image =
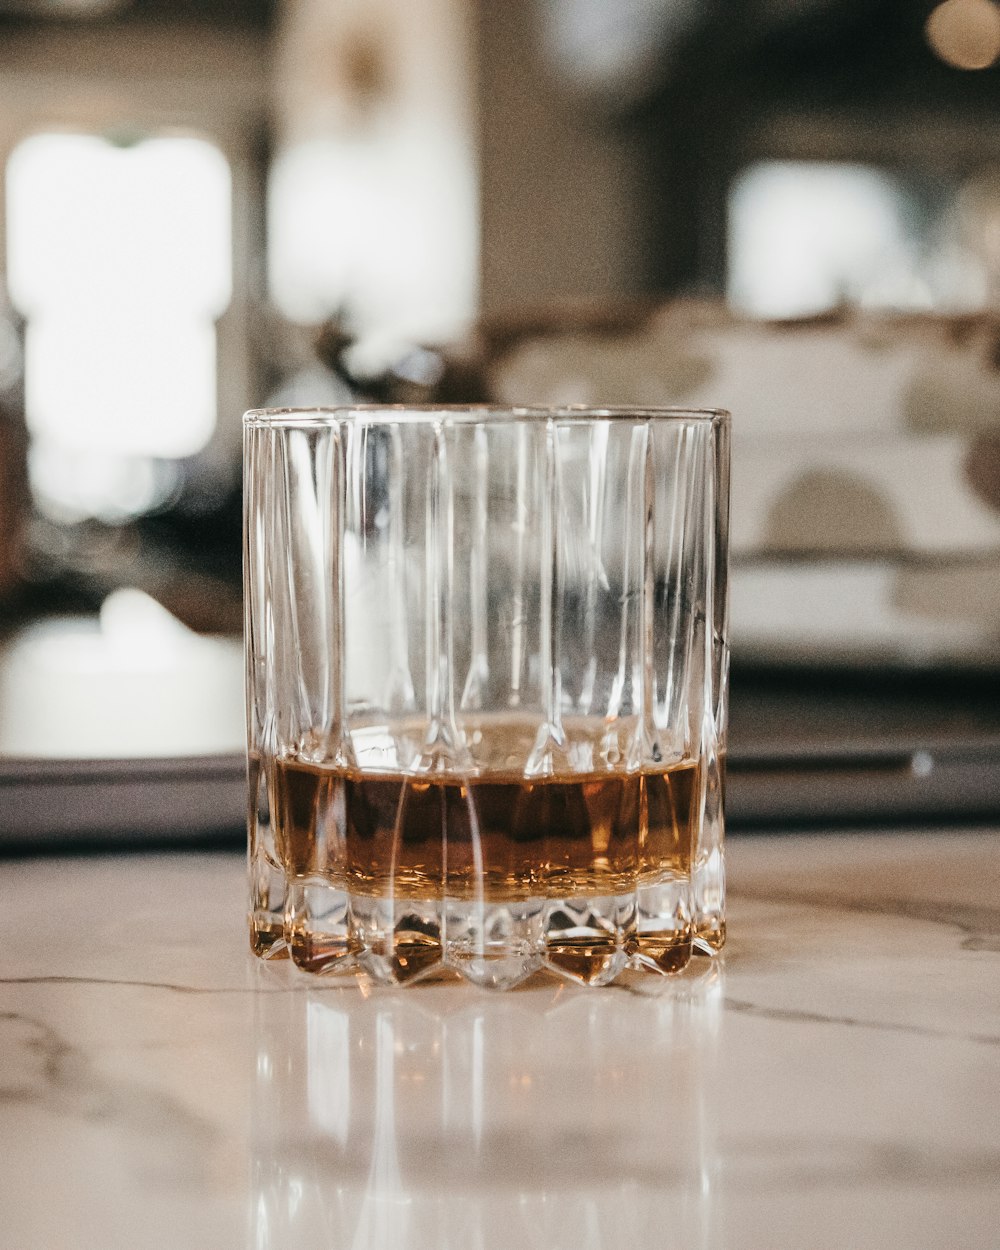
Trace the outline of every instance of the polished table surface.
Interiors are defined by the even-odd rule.
[[[1000,831],[733,838],[730,843],[730,940],[723,965],[699,959],[695,972],[645,994],[626,989],[585,990],[548,982],[501,996],[450,983],[379,992],[292,976],[287,965],[260,965],[245,953],[243,859],[229,853],[20,860],[0,864],[5,919],[0,972],[0,1245],[6,1249],[407,1250],[726,1248],[737,1250],[1000,1247]]]

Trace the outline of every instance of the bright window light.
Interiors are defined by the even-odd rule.
[[[856,165],[796,162],[766,162],[751,167],[737,180],[729,200],[729,297],[734,306],[758,316],[791,316],[815,313],[844,302],[891,304],[902,307],[926,306],[931,300],[917,270],[916,241],[906,226],[907,206],[905,196],[885,173]]]
[[[765,162],[750,167],[735,181],[729,200],[729,300],[738,310],[761,316],[798,316],[818,312],[842,303],[872,307],[966,313],[995,305],[1000,279],[1000,183],[996,169],[985,166],[960,179],[922,178],[859,165],[810,162]]]
[[[303,324],[317,323],[338,312],[347,312],[357,330],[429,340],[450,336],[465,327],[475,311],[477,292],[477,217],[475,179],[461,145],[419,127],[401,126],[361,137],[310,140],[291,146],[278,155],[270,174],[268,212],[268,268],[270,292],[277,307],[288,319]]]
[[[11,299],[26,319],[25,370],[27,424],[32,438],[33,478],[52,486],[66,476],[50,470],[55,462],[76,454],[93,469],[93,479],[73,482],[62,502],[71,510],[101,515],[101,475],[107,481],[111,465],[141,458],[180,458],[196,453],[209,441],[216,423],[216,321],[231,299],[231,187],[228,162],[210,142],[191,137],[162,136],[121,147],[99,136],[48,133],[24,140],[10,156],[6,176],[8,280]],[[134,490],[125,510],[137,509]]]

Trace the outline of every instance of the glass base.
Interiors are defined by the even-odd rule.
[[[502,901],[452,898],[419,899],[351,894],[322,877],[294,878],[281,890],[273,863],[268,865],[266,897],[251,912],[251,949],[261,958],[289,957],[298,969],[313,974],[353,974],[381,985],[406,985],[450,972],[486,989],[511,989],[538,973],[548,973],[588,987],[633,982],[636,974],[667,979],[684,971],[695,954],[716,954],[724,942],[724,924],[712,917],[692,917],[688,879],[668,879],[626,894],[568,899],[532,898]],[[279,895],[283,900],[283,912],[274,909]]]

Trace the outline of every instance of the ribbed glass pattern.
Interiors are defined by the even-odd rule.
[[[309,972],[358,969],[378,981],[404,983],[447,966],[479,984],[508,988],[542,968],[593,985],[631,972],[670,974],[683,968],[696,948],[713,953],[724,941],[723,803],[727,672],[728,416],[718,412],[357,408],[325,411],[249,413],[245,420],[245,562],[252,946],[261,955],[287,954]]]

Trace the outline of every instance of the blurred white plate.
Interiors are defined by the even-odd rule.
[[[43,620],[25,628],[0,647],[0,844],[10,846],[76,838],[115,842],[153,836],[183,839],[239,829],[245,821],[246,787],[242,642],[238,639],[203,637],[187,629],[147,595],[135,590],[119,590],[107,598],[98,617]]]

